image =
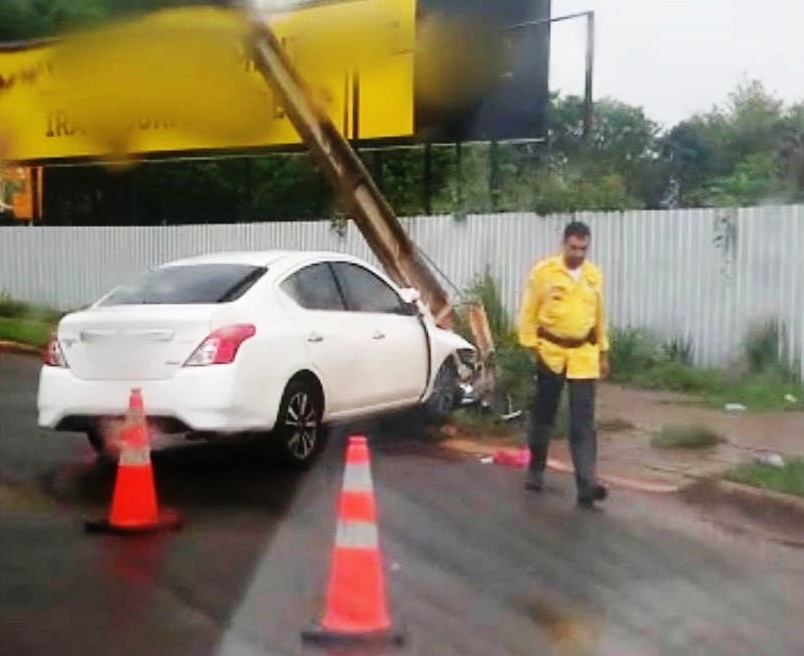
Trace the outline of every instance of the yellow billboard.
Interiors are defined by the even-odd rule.
[[[195,151],[202,152],[260,147],[284,147],[301,141],[244,51],[245,24],[238,13],[214,7],[185,7],[158,12],[51,42],[19,48],[0,49],[0,161],[35,162],[73,158],[93,158]],[[266,17],[300,73],[337,127],[349,138],[376,139],[412,136],[414,129],[413,57],[416,13],[416,0],[352,0],[308,6]]]

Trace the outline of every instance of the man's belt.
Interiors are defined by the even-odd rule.
[[[577,348],[586,344],[594,344],[597,342],[595,330],[591,330],[588,335],[582,338],[568,338],[556,336],[540,326],[537,330],[537,335],[545,340],[563,348]]]

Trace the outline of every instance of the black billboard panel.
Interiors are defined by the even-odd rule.
[[[549,95],[550,0],[418,0],[415,78],[415,130],[417,140],[437,142],[478,141],[544,138],[546,130],[546,112]]]

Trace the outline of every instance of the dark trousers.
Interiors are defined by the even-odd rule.
[[[596,379],[567,380],[563,374],[557,374],[538,361],[535,380],[536,384],[530,407],[530,417],[528,439],[531,456],[530,471],[537,477],[543,476],[547,458],[549,443],[555,428],[555,419],[565,381],[569,389],[569,437],[571,454],[575,471],[576,485],[579,496],[590,496],[596,483],[597,436],[595,426],[595,411]]]

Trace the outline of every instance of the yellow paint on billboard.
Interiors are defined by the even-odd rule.
[[[244,53],[245,24],[238,13],[210,7],[189,7],[158,12],[40,46],[0,52],[0,160],[39,161],[76,157],[121,157],[129,155],[298,144],[299,137]],[[336,126],[350,136],[348,119],[353,115],[351,79],[357,69],[360,82],[360,138],[408,137],[413,131],[413,47],[415,27],[415,0],[353,0],[298,9],[267,18],[301,74]]]

